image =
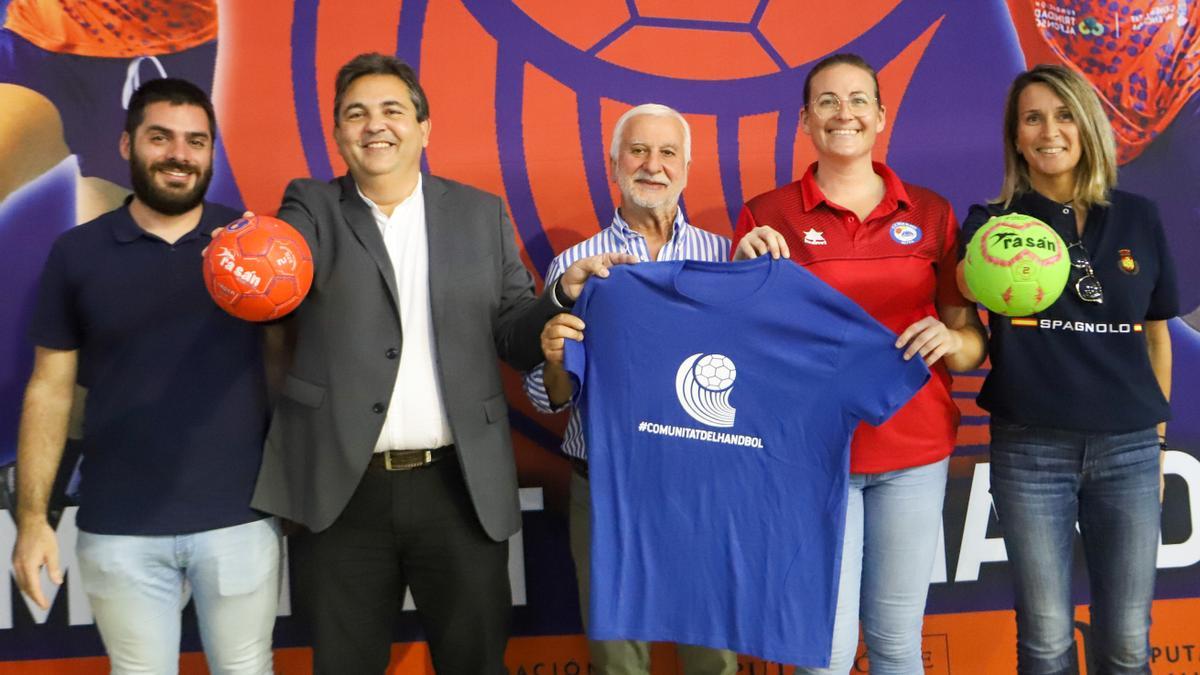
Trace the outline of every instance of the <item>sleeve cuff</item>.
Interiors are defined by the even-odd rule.
[[[561,287],[561,275],[554,282],[551,292],[551,296],[554,303],[559,309],[568,310],[573,309],[575,302],[567,297]]]

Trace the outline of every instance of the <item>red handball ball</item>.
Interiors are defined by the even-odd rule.
[[[310,290],[313,278],[313,264],[311,252],[303,237],[286,222],[269,216],[256,215],[233,222],[212,240],[204,257],[203,276],[207,289],[218,306],[235,317],[254,322],[268,321],[284,316],[297,307]]]

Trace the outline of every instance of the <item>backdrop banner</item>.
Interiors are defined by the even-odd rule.
[[[1200,266],[1188,264],[1200,241],[1200,15],[1200,0],[860,0],[847,7],[785,0],[261,0],[177,0],[161,3],[0,1],[0,268],[0,565],[10,579],[17,423],[34,350],[25,337],[37,277],[56,235],[118,205],[129,189],[129,169],[117,154],[126,98],[141,81],[165,75],[190,79],[213,94],[219,130],[211,201],[274,214],[288,180],[304,175],[329,180],[346,171],[332,138],[333,80],[339,65],[364,50],[397,54],[417,69],[430,101],[432,128],[424,169],[502,195],[511,214],[523,260],[539,281],[555,254],[610,224],[616,197],[606,157],[615,120],[634,104],[657,101],[682,111],[692,126],[693,160],[682,204],[691,223],[726,236],[746,199],[799,178],[816,157],[799,123],[804,79],[812,65],[832,52],[855,51],[877,68],[888,122],[876,145],[877,155],[904,179],[946,195],[961,218],[969,205],[994,198],[1002,177],[1002,105],[1012,77],[1036,62],[1066,63],[1092,80],[1118,133],[1121,187],[1157,201],[1177,265],[1184,315],[1170,322],[1174,356],[1172,410],[1151,644],[1154,674],[1200,674],[1200,382]],[[989,494],[988,417],[974,402],[986,368],[955,377],[954,396],[962,414],[925,622],[924,657],[927,674],[1015,672],[1015,625],[1006,552]],[[557,452],[566,416],[540,416],[524,398],[518,372],[505,372],[521,484],[525,528],[509,542],[515,623],[507,661],[513,675],[574,675],[589,672],[566,530],[568,464]],[[74,564],[76,455],[69,446],[52,509],[67,579],[44,612],[20,595],[14,582],[0,584],[0,673],[107,673],[107,660]],[[278,673],[310,672],[309,636],[286,576],[275,634]],[[395,632],[392,674],[433,673],[410,599]],[[1088,662],[1087,578],[1077,554],[1075,589],[1081,673]],[[184,617],[182,673],[206,673],[191,609]],[[739,673],[754,675],[791,673],[786,666],[743,657]],[[670,645],[655,646],[655,674],[680,672]],[[853,672],[869,672],[865,655]]]

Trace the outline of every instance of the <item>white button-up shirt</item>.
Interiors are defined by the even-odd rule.
[[[389,217],[359,189],[359,194],[368,206],[382,235],[397,285],[399,317],[402,329],[399,369],[382,430],[375,446],[376,452],[392,449],[429,449],[451,444],[453,440],[436,368],[437,358],[430,303],[428,242],[422,184],[420,176],[412,194],[397,206]]]

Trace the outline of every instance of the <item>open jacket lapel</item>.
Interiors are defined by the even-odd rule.
[[[341,209],[351,230],[373,259],[388,288],[391,301],[394,309],[398,308],[398,292],[394,271],[382,235],[367,205],[362,199],[352,178],[348,174],[338,179],[341,186]]]
[[[429,283],[430,301],[435,331],[441,324],[447,286],[449,282],[453,261],[446,258],[453,245],[448,238],[452,236],[450,205],[443,195],[446,191],[445,185],[437,178],[427,174],[422,177],[425,206],[429,264]]]

